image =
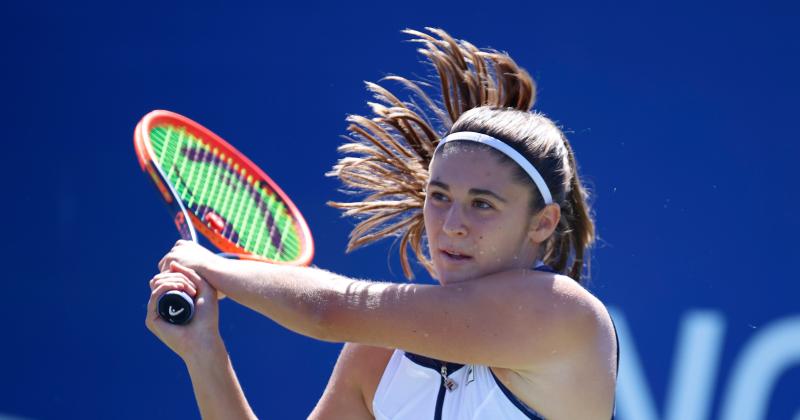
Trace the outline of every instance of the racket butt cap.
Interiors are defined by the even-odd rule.
[[[159,298],[157,306],[158,313],[160,317],[170,323],[178,325],[186,324],[190,322],[194,313],[194,304],[192,299],[189,295],[182,291],[172,290],[165,293]]]

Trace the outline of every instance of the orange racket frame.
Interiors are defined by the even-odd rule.
[[[182,115],[164,110],[155,110],[145,115],[137,125],[134,134],[134,146],[141,169],[146,172],[154,183],[169,207],[176,225],[184,239],[195,240],[194,227],[215,246],[229,257],[261,261],[279,264],[296,265],[310,265],[314,252],[313,238],[305,220],[293,202],[269,176],[244,155],[223,139],[200,124]],[[166,177],[155,158],[155,154],[148,139],[152,128],[163,125],[170,125],[185,128],[186,132],[217,149],[241,168],[245,169],[253,177],[252,181],[245,180],[254,188],[264,188],[267,192],[278,195],[289,211],[300,242],[300,253],[293,261],[278,261],[251,254],[227,238],[218,233],[201,220],[192,212],[187,210]]]

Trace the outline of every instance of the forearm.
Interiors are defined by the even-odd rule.
[[[207,355],[202,360],[186,361],[186,365],[189,372],[198,406],[203,419],[253,419],[257,418],[249,406],[237,378],[228,355],[223,346],[216,349],[210,349]]]
[[[301,334],[319,339],[333,341],[343,341],[326,323],[326,319],[334,312],[362,307],[369,302],[370,297],[389,285],[385,283],[374,283],[352,279],[316,268],[277,265],[248,261],[230,260],[205,270],[204,277],[217,289],[239,303],[259,312],[285,327]]]

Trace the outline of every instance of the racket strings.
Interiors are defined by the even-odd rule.
[[[299,256],[299,240],[294,224],[294,219],[281,199],[267,188],[266,183],[256,179],[232,159],[186,132],[185,128],[177,128],[169,125],[152,128],[150,138],[161,169],[168,168],[167,177],[175,186],[176,192],[187,207],[207,226],[213,225],[206,219],[212,212],[226,221],[220,234],[246,251],[272,260],[289,261]]]
[[[254,236],[250,233],[257,231],[262,234],[265,229],[253,229],[254,225],[253,221],[256,217],[258,210],[265,210],[257,189],[253,187],[252,176],[248,176],[248,182],[244,182],[242,178],[248,175],[242,168],[241,173],[237,172],[238,165],[233,165],[230,160],[221,165],[213,154],[200,151],[201,159],[194,158],[190,155],[198,150],[184,147],[180,151],[190,159],[206,163],[216,159],[218,164],[212,165],[215,169],[225,167],[227,174],[221,182],[229,185],[234,184],[234,178],[245,188],[230,189],[234,194],[229,194],[223,202],[233,204],[227,208],[233,215],[231,221],[222,232],[223,236],[251,252],[260,250],[263,255],[266,243],[262,242],[260,248],[250,245]],[[289,223],[278,223],[268,220],[266,225],[270,227],[270,235],[275,253],[271,255],[267,253],[267,257],[275,258],[281,256],[283,244],[296,245],[291,243],[291,237],[286,234]],[[253,197],[258,206],[244,206],[248,201],[243,197],[248,195]],[[188,177],[188,190],[191,191],[194,184],[193,172]],[[278,236],[276,228],[281,225],[285,225],[282,233]],[[265,213],[267,217],[271,218],[272,214],[276,213],[274,209],[269,208],[269,213]],[[204,212],[199,212],[202,218],[212,209],[206,208]],[[197,211],[197,206],[190,203],[190,208]],[[242,230],[238,232],[234,227],[241,226]],[[279,212],[278,215],[285,215],[285,212]],[[270,194],[270,198],[274,199],[274,195]]]

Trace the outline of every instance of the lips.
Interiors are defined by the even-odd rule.
[[[454,250],[444,249],[440,249],[440,253],[446,260],[451,261],[467,261],[472,259],[472,256]]]

